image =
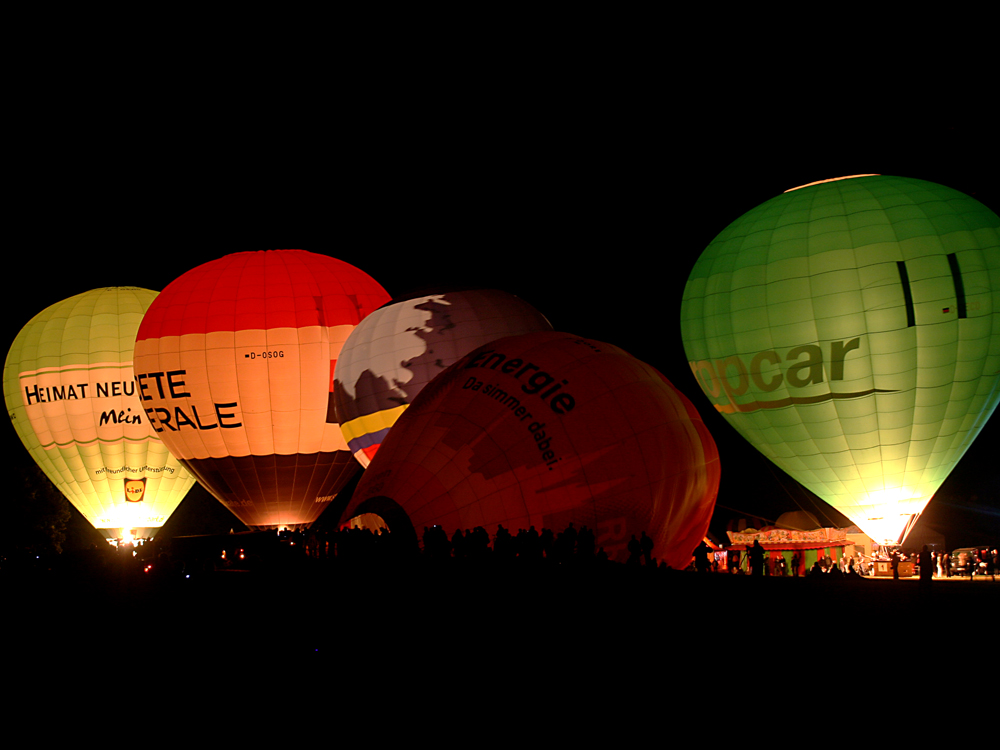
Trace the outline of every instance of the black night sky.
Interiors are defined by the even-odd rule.
[[[208,121],[163,112],[152,126],[133,113],[127,128],[95,123],[53,139],[54,129],[34,136],[36,150],[19,171],[20,194],[7,209],[15,230],[3,322],[4,351],[30,317],[62,298],[100,286],[135,285],[158,290],[193,266],[231,252],[293,246],[338,257],[368,272],[394,296],[439,287],[490,286],[516,294],[540,309],[558,329],[617,345],[661,370],[700,409],[719,445],[724,467],[718,514],[756,515],[771,520],[785,510],[824,510],[799,487],[767,462],[708,408],[685,362],[678,325],[681,291],[693,261],[718,232],[744,212],[790,187],[835,176],[863,173],[897,174],[935,181],[968,193],[997,211],[996,163],[985,127],[973,120],[904,116],[830,119],[821,109],[807,112],[726,110],[672,101],[665,94],[603,84],[593,91],[580,83],[551,95],[543,88],[412,92],[392,106],[303,111],[299,118],[243,108]],[[948,544],[973,543],[974,530],[1000,526],[1000,482],[983,446],[1000,433],[995,417],[943,488],[925,515],[946,531]],[[3,429],[6,460],[30,461],[7,422]]]

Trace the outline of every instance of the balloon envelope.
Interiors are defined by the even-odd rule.
[[[357,467],[344,442],[332,405],[333,371],[342,345],[359,321],[390,298],[373,278],[345,262],[299,249],[235,253],[190,270],[170,284],[151,306],[140,327],[135,348],[135,366],[139,397],[161,439],[215,497],[251,528],[307,527],[329,506]]]
[[[31,319],[14,340],[4,367],[4,398],[18,435],[41,469],[91,524],[112,539],[134,530],[137,536],[148,537],[170,516],[195,481],[158,438],[140,404],[133,375],[132,356],[136,332],[144,313],[158,293],[134,287],[92,289],[51,306]]]
[[[527,303],[505,292],[487,288],[418,296],[387,304],[364,319],[350,335],[337,362],[335,394],[336,411],[345,437],[354,455],[363,466],[367,467],[389,429],[427,383],[462,356],[488,342],[508,336],[553,329],[544,316]]]
[[[909,178],[868,175],[822,182],[791,190],[757,207],[728,226],[701,255],[688,280],[681,307],[682,336],[687,357],[702,390],[733,427],[778,466],[837,509],[879,543],[899,542],[989,418],[997,404],[1000,361],[1000,223],[996,214],[973,199],[947,187]]]
[[[367,512],[380,514],[391,528],[402,512],[415,530],[438,523],[450,534],[459,529],[504,525],[513,532],[532,526],[560,531],[571,522],[591,527],[610,558],[625,560],[630,537],[645,531],[654,540],[654,556],[674,567],[685,567],[707,530],[719,483],[719,462],[715,445],[692,405],[657,371],[614,346],[554,331],[500,339],[469,353],[432,381],[398,420],[362,478],[342,521]]]

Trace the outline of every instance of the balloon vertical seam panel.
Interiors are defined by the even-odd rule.
[[[682,302],[682,337],[697,383],[728,421],[773,460],[829,501],[829,492],[800,475],[788,458],[779,458],[773,447],[759,441],[769,438],[745,429],[756,417],[732,407],[753,400],[765,401],[775,396],[759,389],[766,379],[786,378],[779,392],[794,397],[787,407],[766,410],[772,423],[783,410],[822,410],[795,402],[795,396],[809,394],[808,388],[792,393],[788,388],[788,368],[797,363],[790,346],[818,346],[812,355],[817,366],[801,368],[809,375],[806,383],[821,397],[819,375],[833,386],[832,377],[840,379],[844,397],[870,398],[877,406],[873,416],[883,440],[884,474],[880,481],[866,480],[867,492],[888,492],[900,482],[916,481],[925,500],[954,464],[924,471],[921,479],[897,479],[903,465],[896,456],[905,427],[896,423],[899,408],[917,409],[910,423],[914,441],[922,440],[958,458],[967,447],[976,429],[964,430],[978,420],[954,414],[955,404],[975,403],[960,384],[989,373],[991,362],[980,359],[977,372],[972,360],[986,349],[997,350],[997,325],[979,325],[973,319],[984,314],[996,319],[995,308],[975,314],[963,308],[961,286],[980,288],[992,284],[984,296],[997,299],[997,216],[977,202],[950,189],[911,179],[871,176],[812,186],[781,195],[744,215],[720,233],[694,266]],[[843,260],[836,247],[841,244],[854,246],[860,298],[843,286],[843,300],[832,297],[820,299],[832,286],[816,279],[813,292],[817,333],[812,337],[783,339],[773,337],[765,350],[763,336],[742,347],[715,334],[696,319],[716,310],[698,301],[716,294],[714,304],[727,301],[719,294],[729,282],[719,274],[722,268],[744,268],[747,248],[761,246],[764,232],[784,243],[767,263],[779,263],[778,274],[768,270],[766,284],[793,277],[782,269],[795,254],[789,242],[806,203],[810,212],[810,277],[834,268]],[[942,406],[907,406],[900,399],[907,389],[924,400],[944,387],[952,391],[953,405],[932,434],[927,428],[932,409],[944,415]],[[868,397],[861,395],[864,373],[841,375],[862,359],[850,353],[861,348],[873,365]],[[726,356],[747,359],[745,364],[734,363],[726,374],[717,372]],[[869,447],[851,446],[862,466],[868,466]],[[845,302],[860,299],[861,318],[845,310]],[[788,215],[778,220],[768,215],[785,207]],[[863,321],[865,329],[852,337],[851,326]],[[848,412],[847,401],[835,400],[836,410]],[[996,395],[988,405],[983,397],[983,410],[993,412]],[[980,381],[980,390],[996,392],[992,384]],[[762,373],[761,362],[781,365]],[[848,483],[850,471],[834,468]],[[847,275],[833,275],[828,281],[849,280]],[[899,359],[910,350],[911,365]],[[719,263],[720,252],[728,255],[725,266]],[[910,381],[901,392],[900,376]],[[751,278],[741,271],[728,277]],[[988,271],[978,272],[979,257]],[[733,237],[745,237],[733,249]],[[840,210],[844,220],[830,220]],[[746,240],[755,230],[762,236]]]

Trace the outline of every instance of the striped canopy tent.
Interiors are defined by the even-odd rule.
[[[755,529],[749,528],[742,531],[727,531],[730,542],[726,552],[740,552],[741,564],[745,567],[746,557],[744,553],[758,540],[765,551],[765,559],[771,572],[779,558],[783,558],[789,575],[793,573],[793,558],[797,552],[799,559],[798,575],[805,575],[816,562],[828,556],[833,560],[839,560],[846,552],[850,557],[855,543],[848,538],[847,530],[827,527],[818,527],[810,529],[787,527],[792,525],[803,526],[810,525],[798,514],[784,514],[796,516],[784,523],[784,515],[776,525]]]

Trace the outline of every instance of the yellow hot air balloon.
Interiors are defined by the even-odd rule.
[[[1000,399],[1000,220],[993,211],[958,191],[926,181],[892,176],[863,175],[814,183],[785,193],[743,215],[717,236],[698,260],[686,285],[681,308],[682,337],[689,362],[702,390],[734,428],[788,474],[843,513],[878,543],[901,543],[914,521],[986,423]]]
[[[4,365],[4,395],[10,417],[22,442],[43,471],[90,523],[109,538],[151,537],[175,510],[196,479],[172,457],[151,426],[137,396],[132,364],[132,353],[139,324],[157,292],[135,287],[113,287],[92,290],[52,305],[31,319],[15,338]]]

